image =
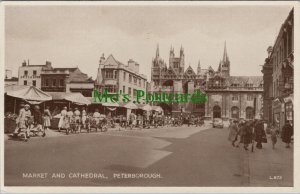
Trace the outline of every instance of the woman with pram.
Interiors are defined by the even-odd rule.
[[[45,133],[45,128],[43,127],[44,123],[44,118],[43,120],[42,114],[40,110],[40,108],[37,104],[34,108],[33,115],[35,128],[32,131],[34,135],[38,135],[39,132],[43,132],[42,138],[43,136],[44,138],[46,134]]]
[[[44,127],[44,131],[43,138],[46,134],[45,133],[45,129],[46,131],[49,127],[50,129],[51,123],[51,118],[52,118],[49,108],[49,107],[48,105],[44,111],[44,121],[43,123]]]

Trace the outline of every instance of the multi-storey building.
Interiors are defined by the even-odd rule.
[[[279,33],[273,46],[268,48],[268,52],[269,54],[265,61],[262,71],[264,75],[264,81],[267,86],[264,91],[264,99],[265,103],[264,110],[264,118],[270,122],[277,124],[280,130],[284,124],[289,120],[293,120],[293,84],[294,62],[294,9],[292,9],[284,22],[281,27]]]
[[[74,68],[50,68],[41,72],[41,88],[43,91],[50,92],[64,92],[68,93],[73,92],[77,92],[81,93],[85,96],[87,97],[91,97],[92,96],[92,92],[94,88],[94,81],[90,78],[89,78],[87,74],[82,73],[78,67]]]
[[[106,89],[109,94],[119,93],[121,89],[123,94],[125,93],[130,95],[132,99],[135,95],[137,90],[142,90],[146,92],[147,84],[147,79],[145,75],[139,73],[139,64],[131,59],[130,59],[126,65],[118,61],[111,54],[106,60],[103,53],[100,59],[97,77],[95,83],[95,87],[100,91]]]
[[[29,62],[24,61],[21,67],[19,67],[18,76],[18,85],[29,85],[34,86],[38,88],[41,88],[41,73],[43,70],[52,69],[51,62],[48,61],[47,60],[45,65],[30,65]]]
[[[207,100],[205,104],[199,104],[185,103],[181,104],[175,103],[157,103],[164,108],[166,113],[178,114],[180,112],[188,112],[204,116],[209,119],[212,118],[240,118],[251,119],[260,117],[262,113],[262,101],[263,83],[262,76],[230,76],[230,63],[225,43],[223,58],[220,62],[217,70],[216,71],[210,66],[206,69],[202,69],[199,61],[196,73],[190,65],[185,70],[184,50],[181,46],[179,57],[175,59],[174,50],[171,46],[170,54],[169,67],[159,55],[159,49],[156,50],[156,57],[152,60],[151,80],[151,84],[149,92],[156,93],[160,92],[179,93],[192,93],[198,89],[207,95]]]

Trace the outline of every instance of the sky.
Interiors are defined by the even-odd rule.
[[[111,54],[118,60],[126,64],[130,58],[140,63],[140,73],[145,74],[150,82],[152,60],[155,56],[156,48],[159,44],[160,55],[168,64],[170,46],[174,47],[176,56],[179,56],[180,46],[184,47],[185,57],[185,69],[190,65],[195,71],[200,59],[201,68],[205,69],[211,66],[216,70],[223,54],[225,40],[228,54],[231,64],[231,75],[262,75],[261,69],[267,54],[267,47],[273,45],[281,26],[292,7],[288,6],[206,6],[203,5],[185,6],[148,5],[122,6],[103,5],[93,6],[47,6],[6,6],[5,11],[5,68],[12,70],[14,76],[17,76],[18,68],[24,60],[29,60],[30,64],[45,64],[46,60],[51,61],[53,67],[79,67],[81,71],[95,78],[102,53],[107,57]]]

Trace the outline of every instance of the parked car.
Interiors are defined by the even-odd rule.
[[[223,128],[224,127],[223,120],[220,118],[214,118],[213,121],[213,128],[219,127],[217,128]]]

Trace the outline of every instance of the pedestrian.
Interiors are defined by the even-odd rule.
[[[99,120],[101,116],[98,109],[96,108],[94,113],[93,115],[93,119],[95,122],[97,126],[99,124]]]
[[[277,134],[275,125],[272,125],[270,129],[271,139],[272,143],[272,147],[274,150],[275,146],[275,145],[277,141]]]
[[[43,133],[42,137],[45,137],[45,130],[44,130],[42,125],[44,124],[42,114],[40,110],[40,108],[37,104],[34,108],[33,115],[34,120],[34,124],[36,125],[37,132],[42,131]]]
[[[46,135],[45,130],[46,130],[51,127],[51,121],[52,117],[51,113],[49,109],[49,106],[46,106],[46,109],[44,111],[44,135],[43,133],[44,137]]]
[[[282,129],[282,140],[285,144],[286,142],[286,148],[290,148],[291,138],[293,134],[293,128],[290,122],[292,121],[286,121],[286,122]]]
[[[83,127],[84,128],[86,129],[86,124],[87,114],[85,108],[85,107],[82,108],[81,119]]]
[[[58,130],[60,133],[61,129],[61,128],[65,128],[65,122],[67,114],[67,107],[65,106],[61,112],[60,119],[58,125]]]
[[[187,118],[188,126],[189,127],[190,127],[191,121],[191,116],[189,114]]]
[[[229,130],[230,130],[228,139],[231,143],[234,148],[235,146],[235,142],[237,141],[238,135],[238,130],[237,121],[235,120],[231,121],[233,120],[230,121]]]
[[[75,119],[75,124],[78,125],[78,132],[80,132],[81,124],[81,119],[80,121],[81,117],[81,114],[78,108],[79,107],[75,107],[74,115]]]
[[[14,132],[14,136],[18,136],[18,135],[23,129],[24,134],[24,138],[26,142],[30,137],[29,136],[29,128],[31,124],[32,123],[28,122],[31,116],[30,105],[28,104],[25,105],[21,104],[21,108],[19,112],[19,114],[16,121],[17,125],[18,125]]]
[[[132,111],[129,116],[129,123],[131,130],[132,130],[135,125],[136,119],[136,117],[134,113]]]
[[[20,108],[18,116],[16,119],[16,127],[13,133],[13,136],[17,136],[19,133],[20,129],[25,128],[25,120],[23,123],[23,118],[21,121],[21,117],[22,119],[25,115],[25,112],[24,103],[21,103],[20,106]]]
[[[248,146],[251,142],[252,130],[250,121],[248,121],[242,125],[241,128],[241,143],[245,144],[244,145],[244,149],[247,150],[248,150]]]
[[[264,125],[262,121],[256,121],[254,124],[254,138],[257,143],[256,144],[256,148],[261,149],[262,149],[262,142],[267,143],[262,139],[266,139],[266,135],[264,129]]]

